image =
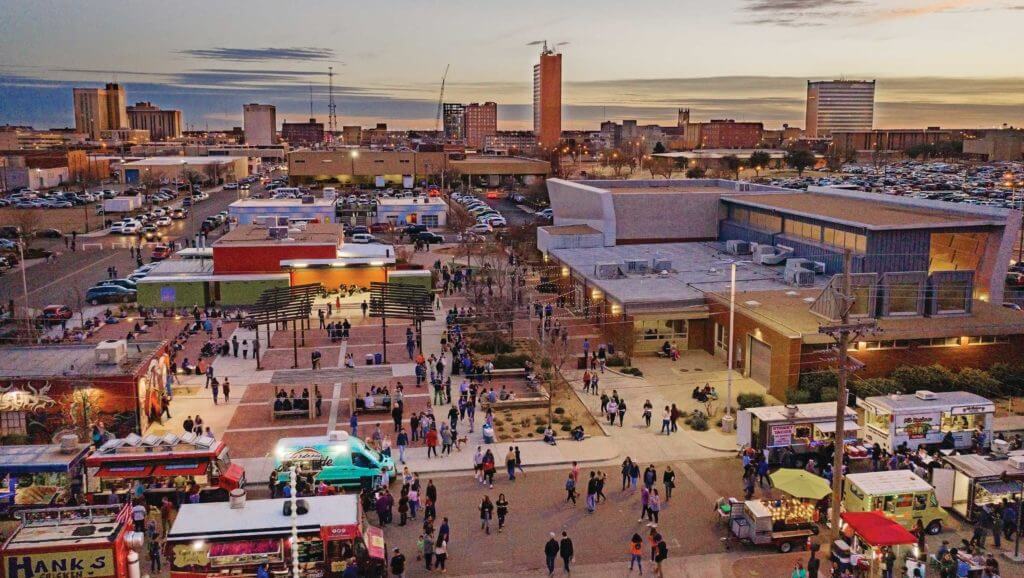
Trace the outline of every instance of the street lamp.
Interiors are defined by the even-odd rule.
[[[351,176],[352,184],[355,185],[355,169],[354,165],[355,159],[359,157],[359,153],[358,150],[353,150],[350,152],[351,168]]]

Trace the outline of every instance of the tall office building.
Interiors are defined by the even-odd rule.
[[[166,140],[179,138],[182,134],[182,114],[180,110],[164,110],[147,102],[138,102],[133,106],[127,107],[127,113],[130,129],[149,130],[151,140]]]
[[[123,129],[130,128],[126,108],[126,98],[124,88],[117,84],[109,83],[103,89],[87,88],[73,88],[73,100],[76,131],[83,133],[87,133],[91,139],[99,139],[101,131]]]
[[[834,131],[846,131],[869,130],[873,128],[875,81],[847,80],[808,82],[807,87],[806,122],[805,129],[807,136],[814,138],[827,137]]]
[[[276,106],[252,103],[243,105],[243,121],[245,144],[263,146],[275,144],[278,142],[276,116]]]
[[[459,103],[443,103],[443,116],[444,138],[447,140],[461,140],[466,138],[464,125],[465,117],[465,107]]]
[[[317,122],[315,118],[310,118],[309,122],[301,123],[290,123],[286,121],[282,123],[281,138],[290,145],[312,145],[324,142],[325,131],[323,123]]]
[[[549,48],[546,43],[541,53],[539,63],[534,66],[533,105],[533,125],[538,144],[542,149],[558,146],[561,135],[561,87],[562,55]]]
[[[467,145],[476,148],[482,148],[485,144],[486,138],[497,134],[497,104],[493,101],[483,103],[472,103],[464,107],[464,128]]]

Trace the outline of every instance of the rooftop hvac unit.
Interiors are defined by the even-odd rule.
[[[1012,455],[1007,459],[1007,464],[1018,470],[1024,470],[1024,455]]]
[[[733,255],[746,255],[751,254],[752,250],[751,243],[743,240],[726,240],[726,252]]]
[[[922,400],[928,401],[932,401],[937,399],[937,395],[933,392],[928,390],[919,390],[915,392],[915,397]]]
[[[270,239],[283,239],[288,236],[289,228],[286,226],[273,226],[268,229]]]
[[[810,286],[814,284],[815,278],[815,273],[812,271],[800,268],[793,268],[789,269],[786,269],[784,273],[785,283],[796,286]]]
[[[125,361],[127,354],[127,340],[106,340],[99,343],[95,349],[95,357],[97,365],[118,365]]]
[[[276,216],[276,221],[270,224],[273,226],[280,226],[285,227],[289,225],[289,216]]]
[[[624,261],[626,273],[629,274],[646,274],[650,272],[651,261],[646,259],[628,259]]]
[[[301,204],[313,204],[314,202],[314,197],[311,195],[306,195],[301,198]]]
[[[665,259],[655,259],[653,269],[655,271],[660,273],[663,272],[671,271],[672,267],[672,263],[671,260]]]
[[[786,260],[786,269],[800,269],[824,274],[825,270],[825,263],[801,258],[791,258]]]
[[[619,277],[619,265],[616,263],[599,263],[595,265],[595,277],[599,279],[613,279]]]

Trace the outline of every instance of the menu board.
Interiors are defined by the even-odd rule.
[[[322,540],[316,539],[310,539],[306,540],[300,540],[298,544],[298,559],[300,563],[322,562],[324,559],[324,544]]]

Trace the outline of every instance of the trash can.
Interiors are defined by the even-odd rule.
[[[374,354],[373,359],[374,357],[374,363],[375,365],[379,365],[383,363],[383,357],[382,353],[379,353],[379,352]]]
[[[374,355],[369,353],[365,355],[365,365],[373,365],[374,363]]]

